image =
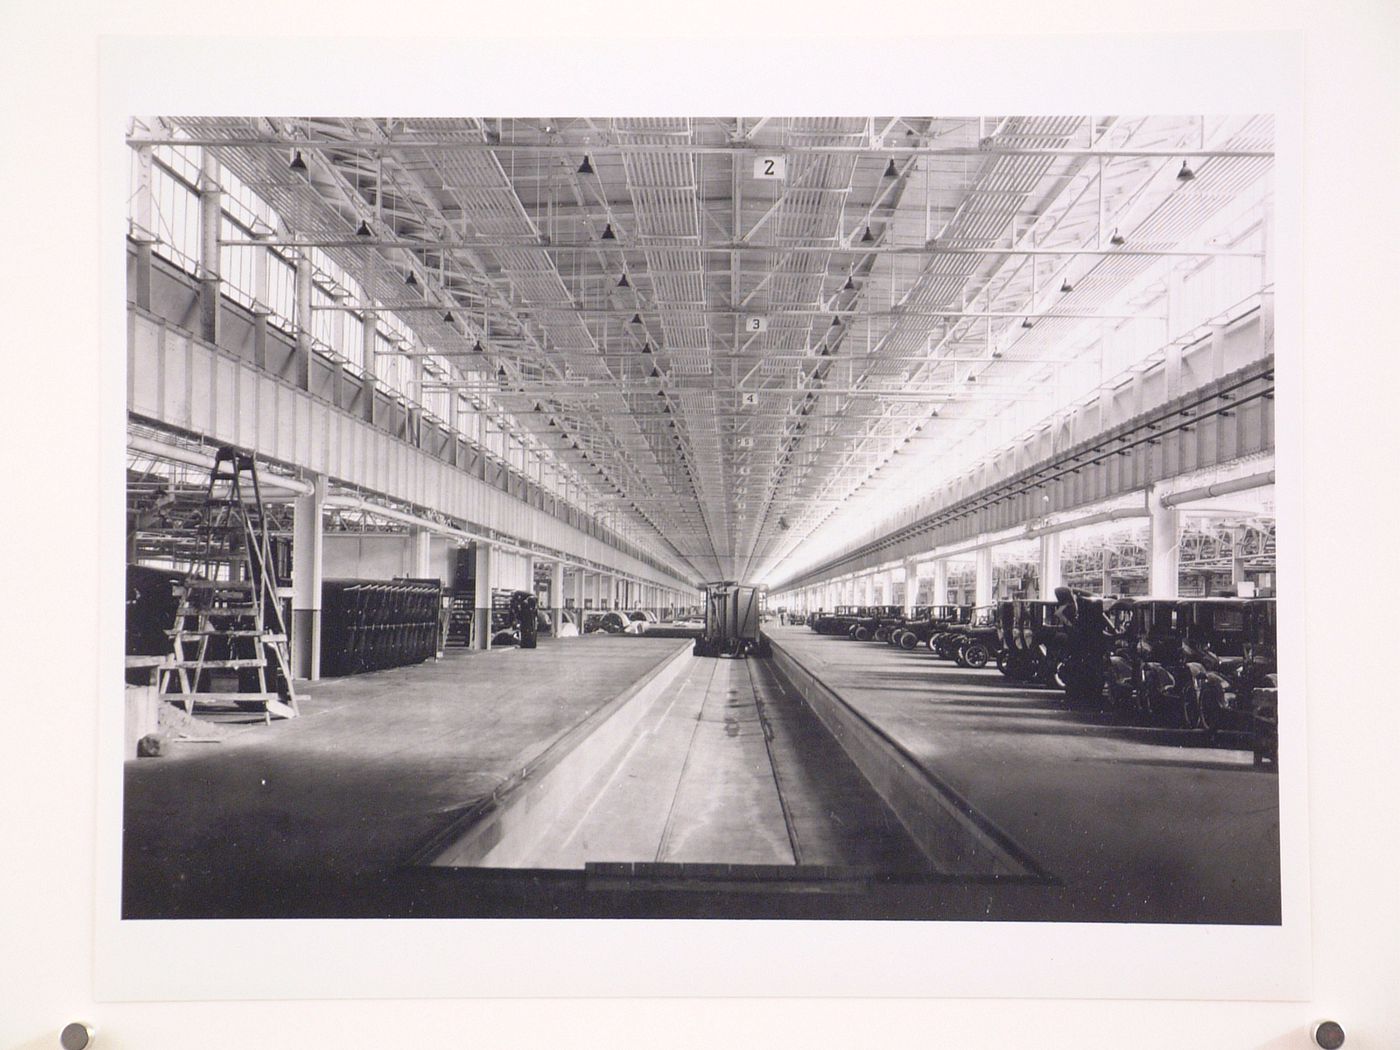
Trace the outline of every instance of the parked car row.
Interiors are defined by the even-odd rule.
[[[965,667],[980,668],[992,663],[1009,679],[1061,691],[1066,706],[1114,712],[1129,722],[1222,734],[1244,734],[1251,743],[1256,764],[1277,763],[1277,695],[1276,606],[1273,599],[1108,599],[1060,587],[1054,601],[1006,600],[990,606],[931,606],[906,612],[897,606],[840,607],[808,617],[813,631],[865,641],[881,641],[907,651],[922,650]]]

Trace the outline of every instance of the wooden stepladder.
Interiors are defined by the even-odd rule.
[[[288,650],[288,638],[276,577],[276,570],[253,457],[226,446],[217,450],[207,489],[200,549],[191,577],[177,591],[180,602],[173,628],[168,631],[174,652],[170,668],[162,672],[162,693],[173,674],[180,687],[170,697],[181,699],[190,715],[198,702],[260,707],[266,720],[297,717],[298,708]],[[234,691],[220,691],[211,687],[230,672],[241,681]]]

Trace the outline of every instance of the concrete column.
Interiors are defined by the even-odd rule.
[[[580,611],[584,608],[585,600],[585,585],[586,573],[581,569],[575,571],[574,576],[574,605],[576,612]],[[582,625],[581,619],[577,625],[581,631]]]
[[[362,417],[373,426],[375,420],[375,402],[377,367],[377,324],[378,316],[377,312],[366,310],[363,316],[362,335],[362,357],[363,363],[362,386]]]
[[[473,554],[475,561],[475,587],[472,647],[479,650],[486,650],[490,648],[491,630],[491,594],[494,577],[492,551],[491,545],[477,541],[473,546]]]
[[[1246,582],[1246,574],[1245,570],[1246,560],[1243,551],[1243,545],[1246,530],[1242,527],[1234,527],[1232,531],[1232,570],[1231,574],[1232,588],[1237,594],[1239,585]]]
[[[1110,562],[1110,551],[1106,548],[1102,551],[1101,574],[1101,583],[1100,594],[1107,595],[1114,592]]]
[[[1149,561],[1148,589],[1150,596],[1158,598],[1174,598],[1178,596],[1179,531],[1180,527],[1179,514],[1175,509],[1162,506],[1158,489],[1155,485],[1146,492],[1149,515],[1148,543]]]
[[[323,518],[326,485],[324,476],[317,476],[312,479],[314,490],[312,494],[296,497],[293,510],[293,569],[292,662],[294,676],[315,681],[320,679],[321,653],[321,619],[324,547]]]
[[[302,390],[310,390],[312,343],[312,314],[311,305],[312,283],[312,270],[308,253],[304,250],[299,253],[295,269],[296,346],[294,352],[293,383]]]
[[[222,214],[221,203],[221,191],[218,181],[218,166],[210,150],[205,150],[200,180],[199,204],[201,225],[199,279],[199,329],[201,338],[212,344],[217,344],[219,332],[220,265],[219,240]]]
[[[990,547],[985,547],[976,551],[975,562],[975,573],[974,604],[979,607],[992,604],[993,590],[992,551]]]
[[[947,604],[948,578],[948,559],[940,558],[933,561],[933,593],[932,604],[937,605]]]
[[[139,307],[148,311],[151,307],[151,288],[154,234],[152,183],[152,147],[143,145],[136,150],[136,183],[133,200],[133,212],[130,235],[136,246],[136,271],[134,277],[133,301]]]
[[[564,562],[557,561],[552,564],[551,575],[550,596],[552,625],[554,637],[559,638],[563,622],[563,611],[565,602],[564,591],[565,586],[564,577]]]
[[[1053,590],[1063,584],[1063,576],[1061,566],[1061,533],[1055,532],[1040,536],[1039,579],[1039,592],[1041,600],[1049,600],[1053,595]]]
[[[432,532],[425,528],[414,528],[411,533],[412,553],[412,577],[417,578],[427,578],[431,576],[431,548]]]
[[[904,600],[903,604],[905,616],[911,616],[916,603],[918,587],[918,562],[911,558],[904,562]]]

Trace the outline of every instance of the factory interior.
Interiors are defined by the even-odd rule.
[[[126,588],[122,912],[125,919],[425,917],[928,919],[1278,925],[1281,921],[1279,778],[1280,705],[1274,401],[1275,119],[1267,115],[972,116],[420,118],[140,116],[126,127]]]

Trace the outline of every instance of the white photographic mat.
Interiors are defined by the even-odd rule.
[[[465,62],[466,41],[261,41],[254,50],[235,40],[107,39],[102,53],[102,326],[104,500],[111,509],[103,535],[101,677],[95,985],[98,1000],[308,999],[563,996],[708,996],[1294,1000],[1310,995],[1307,768],[1302,659],[1301,363],[1298,262],[1301,142],[1300,52],[1298,40],[1263,37],[968,38],[956,41],[887,40],[863,56],[832,43],[726,46],[662,41],[626,48],[513,43],[475,49]],[[126,120],[144,114],[658,115],[908,113],[1268,113],[1276,115],[1278,512],[1282,705],[1280,795],[1283,922],[1278,927],[1040,923],[604,920],[120,920],[121,740],[122,464],[124,420]],[[657,68],[684,72],[658,80]]]

